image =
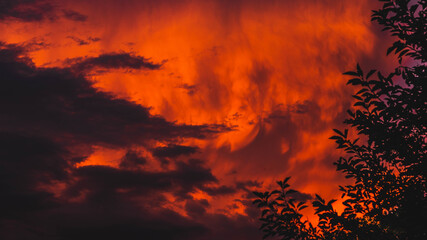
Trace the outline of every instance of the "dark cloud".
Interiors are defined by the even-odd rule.
[[[223,185],[219,186],[206,186],[202,187],[202,190],[209,194],[211,196],[218,196],[234,194],[238,192],[243,190],[247,194],[247,198],[253,198],[252,193],[252,189],[255,188],[260,188],[262,184],[260,182],[254,181],[238,181],[232,186],[227,186]]]
[[[312,195],[311,194],[303,193],[298,191],[296,192],[291,194],[292,198],[293,198],[299,201],[309,201],[314,199]]]
[[[73,10],[67,9],[63,9],[63,16],[67,19],[74,21],[82,22],[86,21],[88,17],[87,16]]]
[[[130,239],[195,239],[208,233],[208,228],[202,224],[182,216],[175,212],[161,207],[165,200],[161,193],[171,192],[184,199],[189,199],[189,206],[193,215],[202,210],[196,206],[191,207],[191,197],[187,194],[206,184],[217,181],[208,168],[204,167],[199,159],[176,163],[176,168],[168,171],[152,172],[143,170],[100,166],[88,166],[77,168],[72,167],[72,161],[66,159],[67,152],[56,144],[46,139],[34,137],[22,136],[10,133],[0,133],[0,143],[2,147],[0,151],[0,182],[2,190],[0,201],[2,214],[0,218],[0,235],[4,240],[15,239],[91,239],[95,238],[110,239],[124,238]],[[67,184],[65,192],[59,196],[55,196],[50,192],[42,190],[38,187],[57,181]]]
[[[205,227],[187,219],[172,211],[166,210],[152,214],[143,211],[138,213],[142,215],[140,217],[135,214],[125,214],[127,209],[119,209],[120,211],[107,212],[99,211],[89,208],[87,212],[72,213],[73,219],[62,222],[61,227],[57,234],[62,239],[108,239],[148,239],[152,240],[159,239],[174,239],[178,240],[195,239],[207,231]],[[85,208],[78,206],[80,211]]]
[[[206,230],[210,231],[205,234],[201,235],[194,239],[201,240],[231,239],[253,240],[262,239],[262,232],[258,230],[258,223],[251,218],[243,215],[239,215],[232,217],[228,216],[224,214],[205,214],[201,219],[205,226],[211,226]]]
[[[138,152],[130,150],[126,153],[126,154],[122,159],[120,163],[120,167],[123,168],[137,168],[146,164],[147,162],[147,160],[143,157],[140,156]]]
[[[0,235],[5,239],[91,239],[95,238],[110,239],[124,238],[129,239],[194,239],[209,232],[207,227],[195,221],[184,217],[173,211],[161,207],[165,200],[161,193],[171,192],[183,199],[189,199],[188,205],[193,215],[202,210],[196,206],[191,206],[191,197],[187,194],[208,183],[212,183],[217,181],[208,168],[204,167],[202,161],[198,160],[177,163],[175,169],[158,172],[154,172],[136,169],[118,168],[102,166],[88,166],[77,168],[72,168],[72,164],[64,158],[65,152],[61,147],[47,140],[33,137],[25,137],[7,133],[0,133],[0,140],[1,147],[0,156],[0,181],[2,189],[0,227]],[[68,185],[64,193],[58,196],[39,189],[40,184],[57,181],[58,180]]]
[[[206,214],[206,208],[210,206],[209,202],[205,199],[197,200],[190,199],[188,200],[187,200],[185,205],[185,209],[190,216],[194,218],[195,217],[204,217],[202,216]]]
[[[226,186],[222,185],[223,186],[213,187],[204,187],[202,188],[203,190],[204,191],[211,196],[217,196],[233,194],[237,192],[237,189],[234,187],[230,186]]]
[[[196,85],[182,84],[179,86],[178,87],[186,90],[188,95],[192,96],[193,95],[194,95],[197,90],[197,86]]]
[[[197,152],[198,148],[196,147],[187,146],[171,144],[171,145],[164,147],[160,147],[156,148],[153,150],[153,154],[155,157],[162,158],[175,158],[179,156],[184,156],[193,154]]]
[[[94,38],[90,37],[85,40],[74,36],[68,36],[67,38],[71,39],[77,43],[77,44],[81,46],[85,45],[89,45],[90,43],[97,42],[101,39],[99,38]]]
[[[124,69],[147,70],[155,70],[160,69],[163,63],[155,63],[148,61],[150,60],[141,56],[135,55],[128,53],[106,53],[100,55],[96,57],[92,57],[69,59],[66,63],[70,64],[72,69],[78,72],[83,72],[88,71],[99,68],[104,69]]]
[[[1,222],[0,230],[0,234],[5,240],[14,239],[64,239],[69,240],[80,239],[84,240],[95,239],[140,239],[159,240],[174,239],[178,240],[195,239],[199,236],[203,236],[208,231],[206,227],[182,216],[173,211],[165,209],[153,212],[150,208],[138,207],[134,202],[126,201],[115,203],[114,207],[105,208],[83,203],[70,204],[44,211],[39,215],[34,215],[34,219],[25,223],[18,221],[9,220]]]
[[[53,20],[57,18],[54,6],[47,1],[39,0],[0,0],[0,20],[10,19],[14,19],[28,22],[45,20],[46,19]]]
[[[52,1],[46,0],[0,0],[0,20],[17,20],[27,22],[37,22],[45,20],[53,21],[57,19],[61,16],[65,18],[73,21],[82,22],[86,21],[88,17],[76,11],[69,9],[63,9],[62,13],[55,4],[52,4]]]
[[[27,52],[34,52],[40,50],[49,48],[51,45],[51,44],[47,42],[42,38],[32,38],[32,39],[20,43],[15,45],[15,47],[11,47],[19,51],[20,52],[24,51]],[[4,48],[1,46],[0,46],[0,48]],[[0,40],[0,45],[1,45],[1,41]]]
[[[179,125],[171,123],[160,117],[150,115],[149,109],[128,101],[116,98],[109,94],[94,89],[89,81],[83,76],[76,76],[66,69],[52,68],[40,69],[33,66],[31,60],[19,56],[23,54],[20,47],[12,46],[8,47],[4,46],[0,51],[1,94],[0,103],[2,109],[0,121],[1,125],[0,130],[4,130],[37,134],[44,136],[52,136],[56,139],[70,142],[77,140],[81,143],[102,144],[121,146],[138,143],[153,139],[164,140],[180,137],[191,137],[202,138],[228,129],[223,126],[217,125],[200,125],[196,126],[186,125]]]
[[[71,39],[77,43],[78,45],[83,46],[81,45],[86,45],[90,44],[88,41],[81,39],[77,37],[71,36],[66,37],[70,39]]]
[[[317,112],[317,114],[320,110],[318,105],[313,102],[306,100],[304,101],[295,103],[295,104],[289,106],[289,110],[292,112],[296,113],[303,114],[311,112]]]
[[[82,192],[88,201],[94,201],[98,204],[113,201],[118,194],[119,189],[124,194],[130,196],[145,196],[155,193],[170,191],[176,193],[177,197],[188,198],[188,193],[200,188],[208,183],[213,183],[217,181],[208,168],[205,168],[200,160],[191,160],[188,162],[177,162],[176,169],[168,171],[156,172],[134,169],[122,169],[104,166],[89,166],[81,167],[75,170],[74,175],[78,180],[69,188],[68,197],[78,197]]]
[[[40,184],[48,184],[54,181],[64,181],[68,179],[68,171],[73,163],[65,160],[66,152],[61,146],[47,139],[33,136],[26,136],[8,132],[0,132],[0,188],[1,186],[0,209],[3,217],[15,217],[25,213],[30,213],[34,211],[51,207],[55,202],[50,193],[37,189]]]
[[[65,68],[37,68],[26,55],[26,46],[0,44],[0,108],[0,186],[2,190],[0,197],[0,236],[4,239],[100,239],[215,239],[210,236],[218,230],[208,222],[223,223],[215,220],[226,216],[208,214],[206,209],[210,204],[205,200],[194,200],[190,193],[219,182],[202,160],[192,159],[177,159],[166,167],[155,171],[146,169],[147,161],[140,152],[129,150],[122,159],[118,167],[96,166],[75,167],[91,152],[77,150],[95,145],[129,149],[151,141],[174,142],[178,139],[191,137],[204,138],[229,129],[221,125],[180,125],[169,122],[158,116],[152,116],[147,108],[96,90],[85,77]],[[168,143],[167,147],[153,149],[153,155],[160,158],[174,158],[195,153],[198,148]],[[171,193],[178,202],[184,203],[189,216],[183,216],[163,206],[168,200],[163,193]],[[240,220],[228,220],[238,226],[247,224]],[[109,67],[114,63],[108,61],[100,66]],[[206,222],[195,217],[207,215]],[[223,191],[220,186],[217,191]]]

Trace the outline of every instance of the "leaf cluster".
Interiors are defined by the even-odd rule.
[[[299,212],[307,207],[306,202],[298,200],[292,196],[298,191],[289,188],[290,185],[287,183],[290,178],[289,177],[281,181],[276,182],[280,188],[271,192],[253,192],[258,198],[252,202],[257,205],[257,207],[261,209],[261,216],[259,220],[263,223],[260,228],[264,233],[264,238],[277,236],[284,240],[299,239],[316,239],[316,229],[307,221],[302,220],[303,215]]]
[[[334,163],[339,171],[343,172],[347,178],[354,180],[352,185],[340,186],[345,210],[339,215],[332,205],[335,199],[327,202],[318,195],[312,203],[319,220],[318,226],[314,227],[306,221],[301,221],[302,216],[298,208],[294,208],[295,202],[284,190],[289,186],[286,181],[278,182],[281,189],[272,192],[256,193],[259,199],[255,200],[262,212],[263,229],[266,237],[278,235],[286,239],[427,239],[427,231],[424,225],[427,221],[426,152],[427,95],[425,91],[427,79],[427,34],[427,0],[420,0],[416,2],[407,0],[380,0],[384,3],[382,9],[373,12],[372,20],[384,26],[384,30],[388,30],[399,39],[388,49],[387,54],[394,52],[401,64],[403,56],[411,61],[411,66],[399,66],[392,73],[384,74],[375,70],[365,73],[358,64],[355,70],[343,73],[351,77],[348,81],[357,91],[353,96],[355,102],[352,109],[347,111],[349,116],[344,122],[350,127],[351,133],[358,134],[357,138],[350,137],[349,129],[340,130],[334,129],[335,135],[330,138],[336,142],[338,149],[343,149],[346,154]],[[301,206],[307,206],[304,201]]]
[[[392,36],[396,36],[400,39],[394,43],[387,51],[387,55],[394,51],[398,55],[399,63],[401,63],[403,56],[409,56],[416,60],[425,60],[427,56],[427,41],[426,37],[427,29],[427,11],[426,13],[427,4],[427,0],[419,0],[415,3],[411,3],[411,0],[379,0],[384,3],[381,9],[373,11],[372,17],[372,21],[377,21],[379,24],[384,26],[383,31],[390,31]]]

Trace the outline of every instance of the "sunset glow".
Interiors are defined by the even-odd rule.
[[[317,192],[328,199],[339,198],[337,186],[348,181],[331,165],[340,155],[333,141],[327,140],[333,133],[331,129],[341,125],[352,102],[352,89],[346,86],[347,78],[341,73],[354,67],[358,61],[361,65],[387,68],[394,63],[389,59],[377,57],[379,51],[383,57],[388,40],[370,20],[370,10],[378,7],[370,1],[314,1],[240,1],[210,0],[206,1],[70,0],[21,1],[11,4],[9,11],[0,11],[0,49],[19,48],[13,61],[33,64],[30,76],[52,77],[43,87],[23,89],[20,103],[10,103],[17,108],[28,104],[51,95],[34,108],[34,113],[13,116],[3,121],[2,130],[15,131],[22,135],[45,139],[58,147],[55,157],[66,160],[59,166],[65,173],[40,174],[32,187],[55,194],[55,207],[39,220],[8,222],[14,228],[40,220],[36,230],[48,234],[65,234],[71,231],[86,231],[93,235],[91,227],[100,229],[123,224],[126,230],[141,223],[140,234],[160,234],[158,239],[261,239],[256,222],[258,215],[251,203],[253,190],[273,187],[274,182],[290,175],[293,186],[308,200]],[[57,227],[51,228],[48,218],[60,219],[72,215],[68,221],[58,220]],[[30,98],[37,89],[44,92],[35,100]],[[62,83],[64,74],[77,83]],[[24,14],[27,4],[32,10],[32,17]],[[38,84],[35,78],[24,84]],[[61,178],[54,174],[69,174]]]

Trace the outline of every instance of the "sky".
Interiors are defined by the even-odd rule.
[[[0,0],[0,181],[1,191],[0,206],[0,236],[4,239],[241,239],[253,240],[262,238],[257,219],[260,214],[251,203],[254,198],[252,191],[271,190],[277,181],[291,175],[292,187],[298,190],[297,198],[310,201],[316,192],[326,199],[339,198],[338,186],[349,181],[336,171],[333,163],[342,154],[328,138],[333,134],[332,128],[342,128],[347,109],[351,107],[353,88],[346,85],[347,79],[341,72],[353,70],[358,62],[365,69],[391,69],[395,61],[385,57],[386,47],[393,41],[370,21],[371,10],[378,8],[378,3],[371,1],[308,0],[304,1],[278,0],[208,0],[204,1],[144,0]],[[312,209],[306,209],[307,218],[313,222]]]

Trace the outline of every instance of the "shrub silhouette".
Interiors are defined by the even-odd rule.
[[[353,96],[356,101],[352,110],[348,110],[349,118],[343,122],[353,129],[363,140],[349,138],[347,128],[342,131],[334,129],[336,134],[330,138],[336,142],[338,149],[344,149],[346,155],[335,162],[337,169],[353,180],[353,184],[340,187],[344,200],[345,210],[339,215],[332,205],[336,200],[326,202],[318,194],[312,204],[319,219],[317,227],[302,219],[301,210],[307,206],[306,202],[296,200],[292,196],[295,190],[289,189],[288,178],[278,182],[280,188],[271,192],[254,192],[257,198],[254,202],[261,211],[261,228],[264,232],[264,238],[275,236],[281,239],[427,239],[427,225],[426,152],[427,95],[425,92],[427,76],[426,60],[427,56],[427,0],[420,0],[416,2],[408,0],[379,0],[384,3],[381,9],[373,12],[372,20],[384,26],[384,31],[389,31],[398,39],[386,52],[396,54],[400,66],[387,76],[373,69],[366,73],[357,65],[356,70],[344,73],[352,78],[347,83],[355,86],[357,93]],[[401,65],[404,57],[409,66]]]

